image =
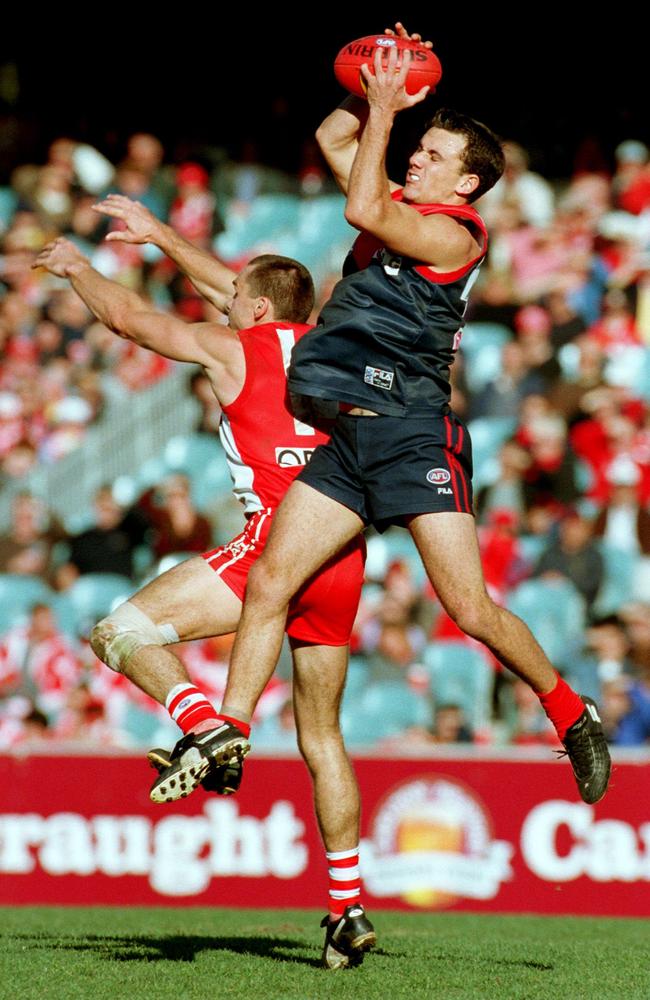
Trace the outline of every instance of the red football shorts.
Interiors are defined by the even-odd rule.
[[[287,634],[297,640],[318,644],[340,646],[348,643],[358,608],[363,580],[366,550],[364,536],[358,535],[335,557],[324,565],[293,597],[289,606],[286,630]],[[273,509],[267,508],[252,515],[243,532],[226,545],[201,555],[240,600],[244,600],[248,572],[263,550],[272,523]]]

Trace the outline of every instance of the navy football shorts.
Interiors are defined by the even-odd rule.
[[[454,415],[411,418],[341,414],[337,419],[329,442],[318,447],[298,479],[356,512],[366,524],[372,524],[381,532],[392,524],[404,525],[410,515],[452,511],[473,514],[471,441],[466,426]]]

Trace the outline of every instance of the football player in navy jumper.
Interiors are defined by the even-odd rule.
[[[449,368],[459,341],[468,293],[487,248],[487,232],[471,203],[496,182],[504,168],[500,142],[487,127],[455,111],[438,110],[410,159],[403,187],[389,182],[384,159],[396,114],[424,100],[426,88],[411,97],[403,88],[411,58],[390,47],[377,51],[373,68],[363,67],[368,102],[350,97],[322,123],[316,137],[346,198],[346,219],[361,231],[346,265],[346,274],[323,310],[316,328],[305,336],[294,352],[288,381],[298,412],[337,417],[329,444],[320,446],[281,502],[264,554],[250,571],[242,619],[234,648],[225,698],[230,716],[248,720],[279,655],[288,602],[305,581],[365,525],[402,524],[410,531],[442,606],[465,633],[485,643],[495,656],[536,691],[568,754],[582,799],[593,804],[606,793],[610,769],[609,753],[594,703],[577,695],[557,673],[525,623],[495,602],[486,593],[472,509],[470,440],[466,428],[449,409]],[[408,34],[398,23],[397,34]]]

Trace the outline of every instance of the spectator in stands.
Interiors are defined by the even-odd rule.
[[[81,680],[69,693],[52,733],[53,738],[62,741],[107,747],[129,744],[124,733],[109,722],[104,702],[93,694],[85,680]]]
[[[589,418],[575,425],[571,432],[571,442],[576,452],[589,466],[593,474],[593,483],[589,491],[589,497],[599,504],[607,503],[612,493],[613,484],[608,480],[608,471],[615,459],[627,458],[637,465],[641,476],[638,488],[641,502],[645,504],[650,500],[650,463],[648,459],[647,436],[643,424],[646,418],[647,406],[629,399],[627,393],[612,386],[594,390],[583,397],[581,405],[589,414]]]
[[[48,423],[48,432],[39,449],[39,456],[44,462],[49,463],[59,459],[77,448],[86,435],[87,429],[94,416],[90,403],[78,396],[69,395],[58,400],[45,409]]]
[[[570,580],[585,599],[588,611],[592,606],[604,579],[604,565],[602,556],[593,537],[593,523],[584,516],[576,509],[569,509],[560,522],[557,541],[551,543],[542,554],[535,567],[534,576],[544,576],[548,574],[559,574]]]
[[[63,535],[63,529],[48,513],[44,503],[25,491],[17,495],[12,503],[11,524],[9,530],[0,535],[0,572],[36,576],[47,581],[49,575],[52,547]]]
[[[476,496],[476,510],[482,521],[494,510],[506,510],[522,517],[527,507],[526,500],[525,474],[531,463],[531,459],[526,449],[516,440],[505,441],[500,450],[498,474],[492,483],[481,488]]]
[[[551,289],[545,299],[544,303],[551,320],[550,339],[555,354],[563,346],[574,341],[578,337],[585,332],[586,324],[575,308],[567,290],[563,288]]]
[[[608,503],[601,509],[595,521],[594,528],[596,536],[601,537],[606,544],[617,549],[650,555],[650,512],[641,504],[639,488],[641,480],[641,475],[638,465],[627,456],[621,455],[613,460],[606,472],[606,477],[612,488]]]
[[[650,206],[650,155],[647,147],[644,143],[637,140],[627,140],[619,144],[615,152],[617,167],[612,186],[618,206],[625,211],[638,216]]]
[[[550,505],[556,508],[573,503],[579,498],[580,492],[576,479],[576,458],[566,439],[566,427],[563,420],[549,410],[546,415],[534,416],[521,426],[517,433],[517,439],[529,451],[530,461],[524,477],[524,495],[527,509],[541,505]],[[528,400],[533,401],[536,397],[530,396]]]
[[[452,745],[458,743],[474,743],[474,736],[466,720],[462,707],[452,703],[439,704],[434,710],[432,723],[429,727],[419,726],[413,726],[398,734],[380,741],[379,748],[384,753],[402,750],[406,747],[415,753],[420,747],[424,750],[433,745]]]
[[[59,631],[51,608],[47,604],[34,604],[27,623],[16,625],[6,633],[0,642],[0,692],[5,699],[10,698],[15,706],[24,705],[24,717],[35,707],[45,713],[50,721],[55,720],[63,708],[70,692],[81,678],[83,667],[77,651]]]
[[[471,402],[470,415],[471,419],[482,417],[505,417],[516,418],[519,414],[521,403],[527,395],[542,392],[545,386],[544,378],[540,373],[532,371],[526,361],[524,350],[519,342],[512,341],[506,343],[502,348],[500,373],[486,384],[483,389],[474,395]]]
[[[435,709],[431,736],[432,742],[440,744],[469,743],[473,742],[473,737],[471,729],[467,723],[462,707],[456,704],[439,704]]]
[[[586,416],[586,411],[582,406],[584,397],[593,390],[605,386],[603,373],[605,360],[602,350],[593,339],[581,334],[574,343],[577,354],[576,372],[569,374],[564,373],[551,389],[548,397],[552,408],[564,417],[568,424],[572,424],[579,418]]]
[[[625,625],[621,618],[614,614],[595,620],[586,632],[584,652],[572,664],[568,674],[568,680],[577,686],[582,693],[592,697],[601,704],[603,686],[617,680],[623,676],[632,677],[634,670],[630,657],[630,644]]]
[[[426,633],[414,620],[414,613],[410,606],[410,601],[405,602],[397,593],[385,593],[378,607],[370,618],[362,625],[359,635],[359,651],[367,656],[372,678],[384,680],[406,675],[408,671],[418,660],[426,643]]]
[[[152,528],[151,546],[156,560],[170,553],[191,552],[201,553],[211,548],[212,542],[212,528],[210,522],[194,508],[191,498],[189,479],[183,475],[173,475],[166,479],[159,491],[155,490],[149,491],[142,497],[137,506],[138,511],[142,513]]]
[[[554,198],[552,189],[548,182],[538,174],[530,172],[528,154],[517,142],[509,141],[504,143],[505,168],[503,176],[492,189],[481,200],[478,206],[479,211],[484,217],[489,225],[498,222],[501,211],[515,207],[525,225],[544,227],[551,222],[554,216]]]
[[[163,168],[164,150],[159,138],[151,134],[138,132],[130,136],[127,145],[127,161],[146,179],[147,185],[146,189],[151,195],[155,205],[160,208],[160,218],[167,219],[168,212],[174,193],[173,173],[171,168]],[[148,203],[145,196],[145,203],[154,210]]]
[[[148,524],[144,515],[136,510],[124,511],[115,500],[110,486],[106,485],[99,489],[94,497],[95,526],[68,539],[70,551],[69,562],[79,574],[102,572],[116,573],[128,577],[133,577],[133,564],[134,550],[144,542]]]
[[[502,687],[503,712],[510,742],[519,745],[558,745],[557,737],[533,692],[522,680],[515,678]]]
[[[21,439],[14,446],[1,460],[0,469],[0,487],[7,481],[24,479],[34,468],[37,462],[37,451],[29,440]]]
[[[523,363],[529,376],[529,385],[535,379],[542,384],[544,392],[549,389],[560,379],[561,369],[555,356],[551,339],[552,319],[547,310],[538,305],[529,305],[520,310],[515,317],[515,328],[522,353]]]
[[[619,612],[621,618],[625,624],[630,645],[629,655],[634,670],[637,675],[646,679],[650,678],[650,605],[639,602],[635,602],[622,607]]]
[[[621,289],[613,288],[608,291],[603,300],[602,307],[603,312],[598,321],[589,327],[587,335],[595,341],[606,356],[614,355],[622,348],[642,345],[642,339],[631,307],[626,295]]]
[[[487,515],[486,523],[480,526],[478,531],[479,545],[486,584],[493,598],[500,603],[504,603],[507,593],[527,576],[527,565],[518,538],[519,518],[517,512],[507,508],[493,508]]]
[[[186,162],[176,169],[176,180],[177,194],[172,204],[169,217],[170,226],[191,242],[205,250],[211,250],[213,238],[225,228],[217,210],[216,199],[209,187],[209,172],[198,163]]]
[[[17,394],[12,392],[0,392],[0,459],[4,459],[18,443],[23,440],[26,431],[21,400]]]
[[[218,431],[221,418],[221,409],[208,379],[203,370],[197,370],[192,373],[189,380],[189,390],[202,408],[195,428],[196,433],[215,435]]]
[[[650,689],[645,681],[622,675],[602,685],[602,698],[601,707],[603,726],[608,739],[615,746],[633,747],[645,745],[650,739]]]

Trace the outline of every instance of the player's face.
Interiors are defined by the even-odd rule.
[[[233,281],[233,294],[227,306],[228,320],[228,326],[235,331],[246,329],[255,324],[255,305],[260,297],[251,295],[248,285],[247,277],[249,269],[245,267]]]
[[[464,202],[464,187],[467,183],[467,179],[473,176],[466,173],[461,159],[466,145],[466,138],[462,135],[433,127],[424,134],[417,148],[410,158],[403,193],[406,200],[422,204],[443,203],[459,204]]]

